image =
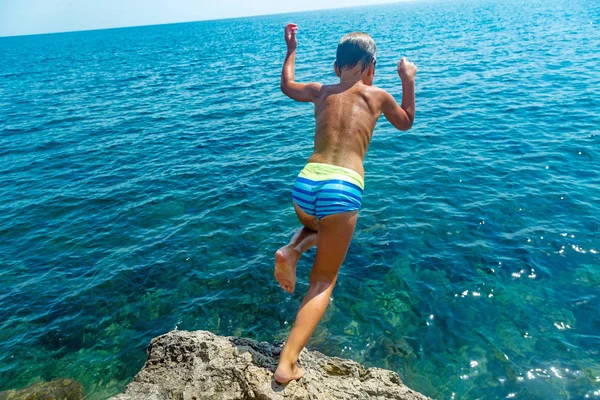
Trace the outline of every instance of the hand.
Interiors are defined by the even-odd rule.
[[[417,71],[417,67],[413,63],[408,61],[403,57],[401,61],[398,64],[398,75],[399,75],[401,79],[410,79],[414,80]]]
[[[285,28],[285,38],[288,49],[289,50],[295,50],[297,46],[296,34],[298,30],[298,29],[297,25],[293,23],[289,23]]]

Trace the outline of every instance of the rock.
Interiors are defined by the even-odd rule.
[[[394,372],[377,368],[366,369],[354,361],[326,356],[318,352],[304,350],[301,356],[301,363],[306,372],[303,378],[283,386],[276,383],[273,377],[281,347],[242,338],[222,337],[203,331],[192,332],[174,331],[152,340],[145,365],[124,392],[110,400],[243,400],[247,399],[266,400],[304,400],[308,399],[321,400],[367,399],[388,400],[424,400],[428,398],[408,388]]]
[[[19,390],[11,390],[0,392],[0,400],[84,400],[84,391],[82,385],[74,380],[66,379],[58,379],[53,381],[36,383],[26,388]]]

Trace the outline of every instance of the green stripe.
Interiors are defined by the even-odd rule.
[[[346,181],[355,184],[364,190],[364,180],[356,171],[346,168],[329,164],[317,163],[308,163],[298,176],[315,181],[320,181],[336,179]]]

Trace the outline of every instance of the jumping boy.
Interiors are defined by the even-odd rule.
[[[293,293],[296,280],[296,265],[301,254],[316,245],[317,250],[310,276],[310,287],[300,307],[292,330],[281,354],[274,380],[282,384],[303,376],[304,372],[297,364],[298,357],[321,318],[328,304],[341,266],[344,260],[352,238],[361,204],[364,185],[363,161],[377,121],[382,113],[393,126],[404,131],[411,127],[415,116],[415,102],[414,81],[417,67],[403,58],[398,64],[397,70],[402,82],[402,103],[400,107],[389,93],[373,86],[376,61],[376,45],[369,35],[359,32],[348,33],[339,41],[334,69],[340,84],[324,85],[317,83],[304,84],[293,81],[297,42],[297,24],[288,24],[285,28],[287,52],[281,75],[281,89],[284,94],[298,102],[314,102],[316,126],[313,153],[296,180],[292,195],[294,209],[303,227],[296,231],[289,244],[279,249],[275,255],[275,276],[283,290]]]

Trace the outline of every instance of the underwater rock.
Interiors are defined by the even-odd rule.
[[[205,331],[188,332],[184,331],[173,331],[152,340],[148,350],[146,364],[122,394],[115,396],[110,400],[239,400],[245,399],[276,400],[290,399],[299,400],[311,399],[320,400],[370,399],[385,400],[427,400],[427,397],[408,388],[395,372],[377,368],[366,369],[354,361],[327,356],[315,351],[304,350],[300,356],[301,365],[307,371],[303,378],[283,386],[276,383],[272,377],[282,347],[248,339],[232,337],[221,337]]]
[[[80,383],[70,379],[66,379],[62,378],[49,382],[44,382],[36,383],[23,389],[17,390],[11,390],[0,392],[0,400],[84,400],[84,393],[82,385]]]

